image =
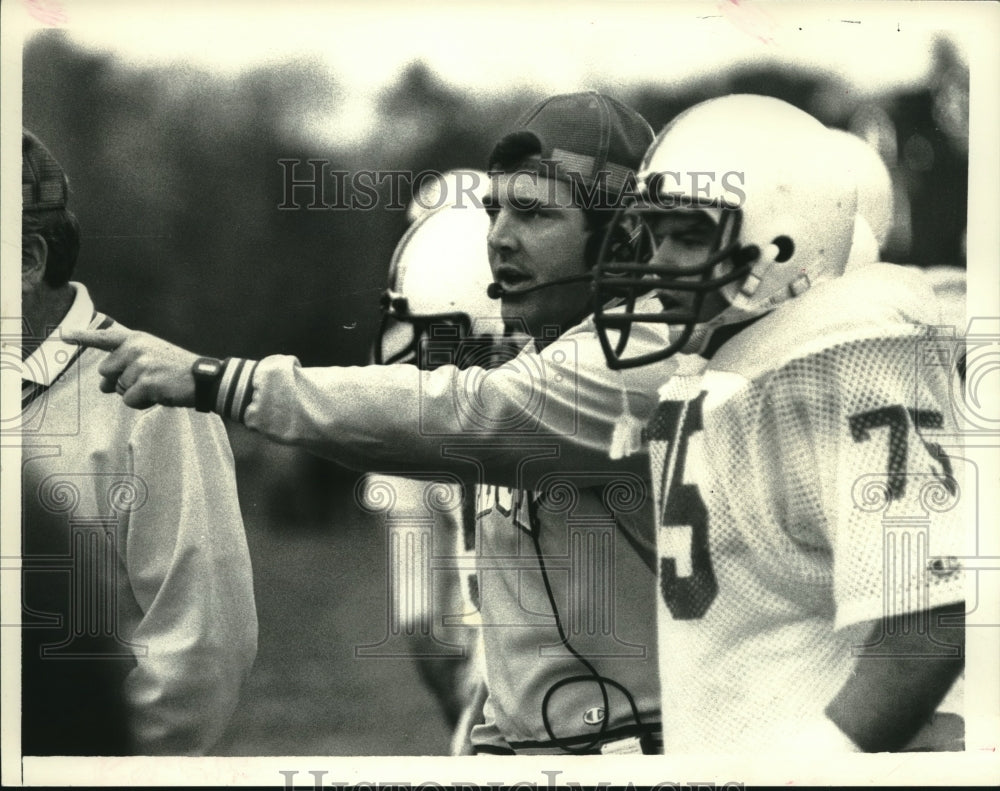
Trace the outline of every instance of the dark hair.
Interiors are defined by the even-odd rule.
[[[69,281],[74,271],[80,248],[80,226],[74,214],[65,208],[31,211],[22,212],[22,255],[25,251],[28,237],[37,234],[45,240],[47,247],[47,255],[45,272],[43,278],[48,285],[54,288],[64,285]]]

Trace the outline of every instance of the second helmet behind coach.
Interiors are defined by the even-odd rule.
[[[486,295],[492,280],[487,253],[486,237],[490,221],[482,204],[482,196],[489,188],[489,176],[479,171],[461,171],[471,182],[479,186],[457,204],[449,188],[455,179],[442,180],[442,192],[423,202],[439,208],[411,212],[415,219],[398,244],[391,259],[388,286],[382,296],[382,322],[372,356],[377,364],[414,363],[424,368],[433,368],[446,363],[461,363],[472,350],[473,343],[466,344],[462,361],[453,357],[461,343],[475,338],[498,339],[503,333],[503,323],[496,303]],[[481,365],[485,362],[477,358],[475,362]],[[489,351],[484,347],[479,350],[485,354]]]

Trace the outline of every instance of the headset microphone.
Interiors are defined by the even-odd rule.
[[[592,279],[593,275],[590,272],[569,276],[548,281],[522,289],[508,290],[502,284],[495,282],[489,284],[487,288],[487,294],[488,298],[496,300],[506,297],[518,297],[539,290],[553,286],[585,281]]]

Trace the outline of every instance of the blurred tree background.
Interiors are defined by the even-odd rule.
[[[280,160],[299,160],[296,178],[308,178],[307,159],[325,160],[329,171],[483,168],[494,139],[540,95],[516,87],[472,93],[453,88],[420,62],[413,63],[378,97],[373,135],[341,146],[316,143],[305,124],[344,100],[342,89],[323,64],[308,60],[266,64],[230,77],[180,65],[135,68],[106,54],[80,48],[59,31],[47,31],[30,38],[23,53],[23,124],[43,139],[71,176],[71,206],[81,221],[84,239],[76,277],[88,284],[100,308],[128,326],[147,330],[207,355],[257,357],[273,353],[295,354],[307,365],[364,364],[379,321],[378,302],[392,251],[406,224],[405,211],[388,207],[388,184],[372,210],[279,209],[286,184]],[[415,731],[402,711],[392,725],[373,719],[372,729],[384,738],[378,745],[358,735],[358,722],[332,716],[338,699],[366,694],[321,666],[338,664],[334,649],[317,657],[308,640],[344,642],[342,662],[353,661],[350,645],[379,640],[378,614],[353,611],[363,635],[342,626],[338,637],[303,630],[351,609],[365,559],[378,564],[382,547],[353,502],[356,475],[296,450],[272,446],[237,426],[230,429],[254,562],[261,619],[261,653],[250,691],[222,748],[232,754],[314,754],[441,751],[447,735],[422,722]],[[965,266],[969,70],[942,39],[929,80],[919,88],[859,98],[849,85],[819,71],[743,67],[712,71],[694,82],[596,86],[635,106],[658,130],[677,113],[699,100],[730,92],[770,93],[798,105],[829,125],[851,130],[875,145],[893,176],[897,219],[886,257],[902,264]],[[297,682],[283,703],[264,704],[254,698]],[[293,589],[306,592],[311,615],[295,609]],[[382,668],[398,691],[403,665]],[[292,706],[298,713],[285,723],[275,710]],[[326,203],[335,202],[334,183],[327,179]],[[406,702],[419,717],[423,701]],[[330,552],[317,559],[316,540]],[[401,206],[411,197],[404,183]]]

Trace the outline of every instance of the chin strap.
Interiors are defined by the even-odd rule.
[[[643,444],[643,435],[644,423],[630,411],[628,394],[624,382],[624,372],[619,371],[621,386],[622,411],[615,423],[613,430],[609,451],[610,460],[619,460],[630,456],[640,451]]]

